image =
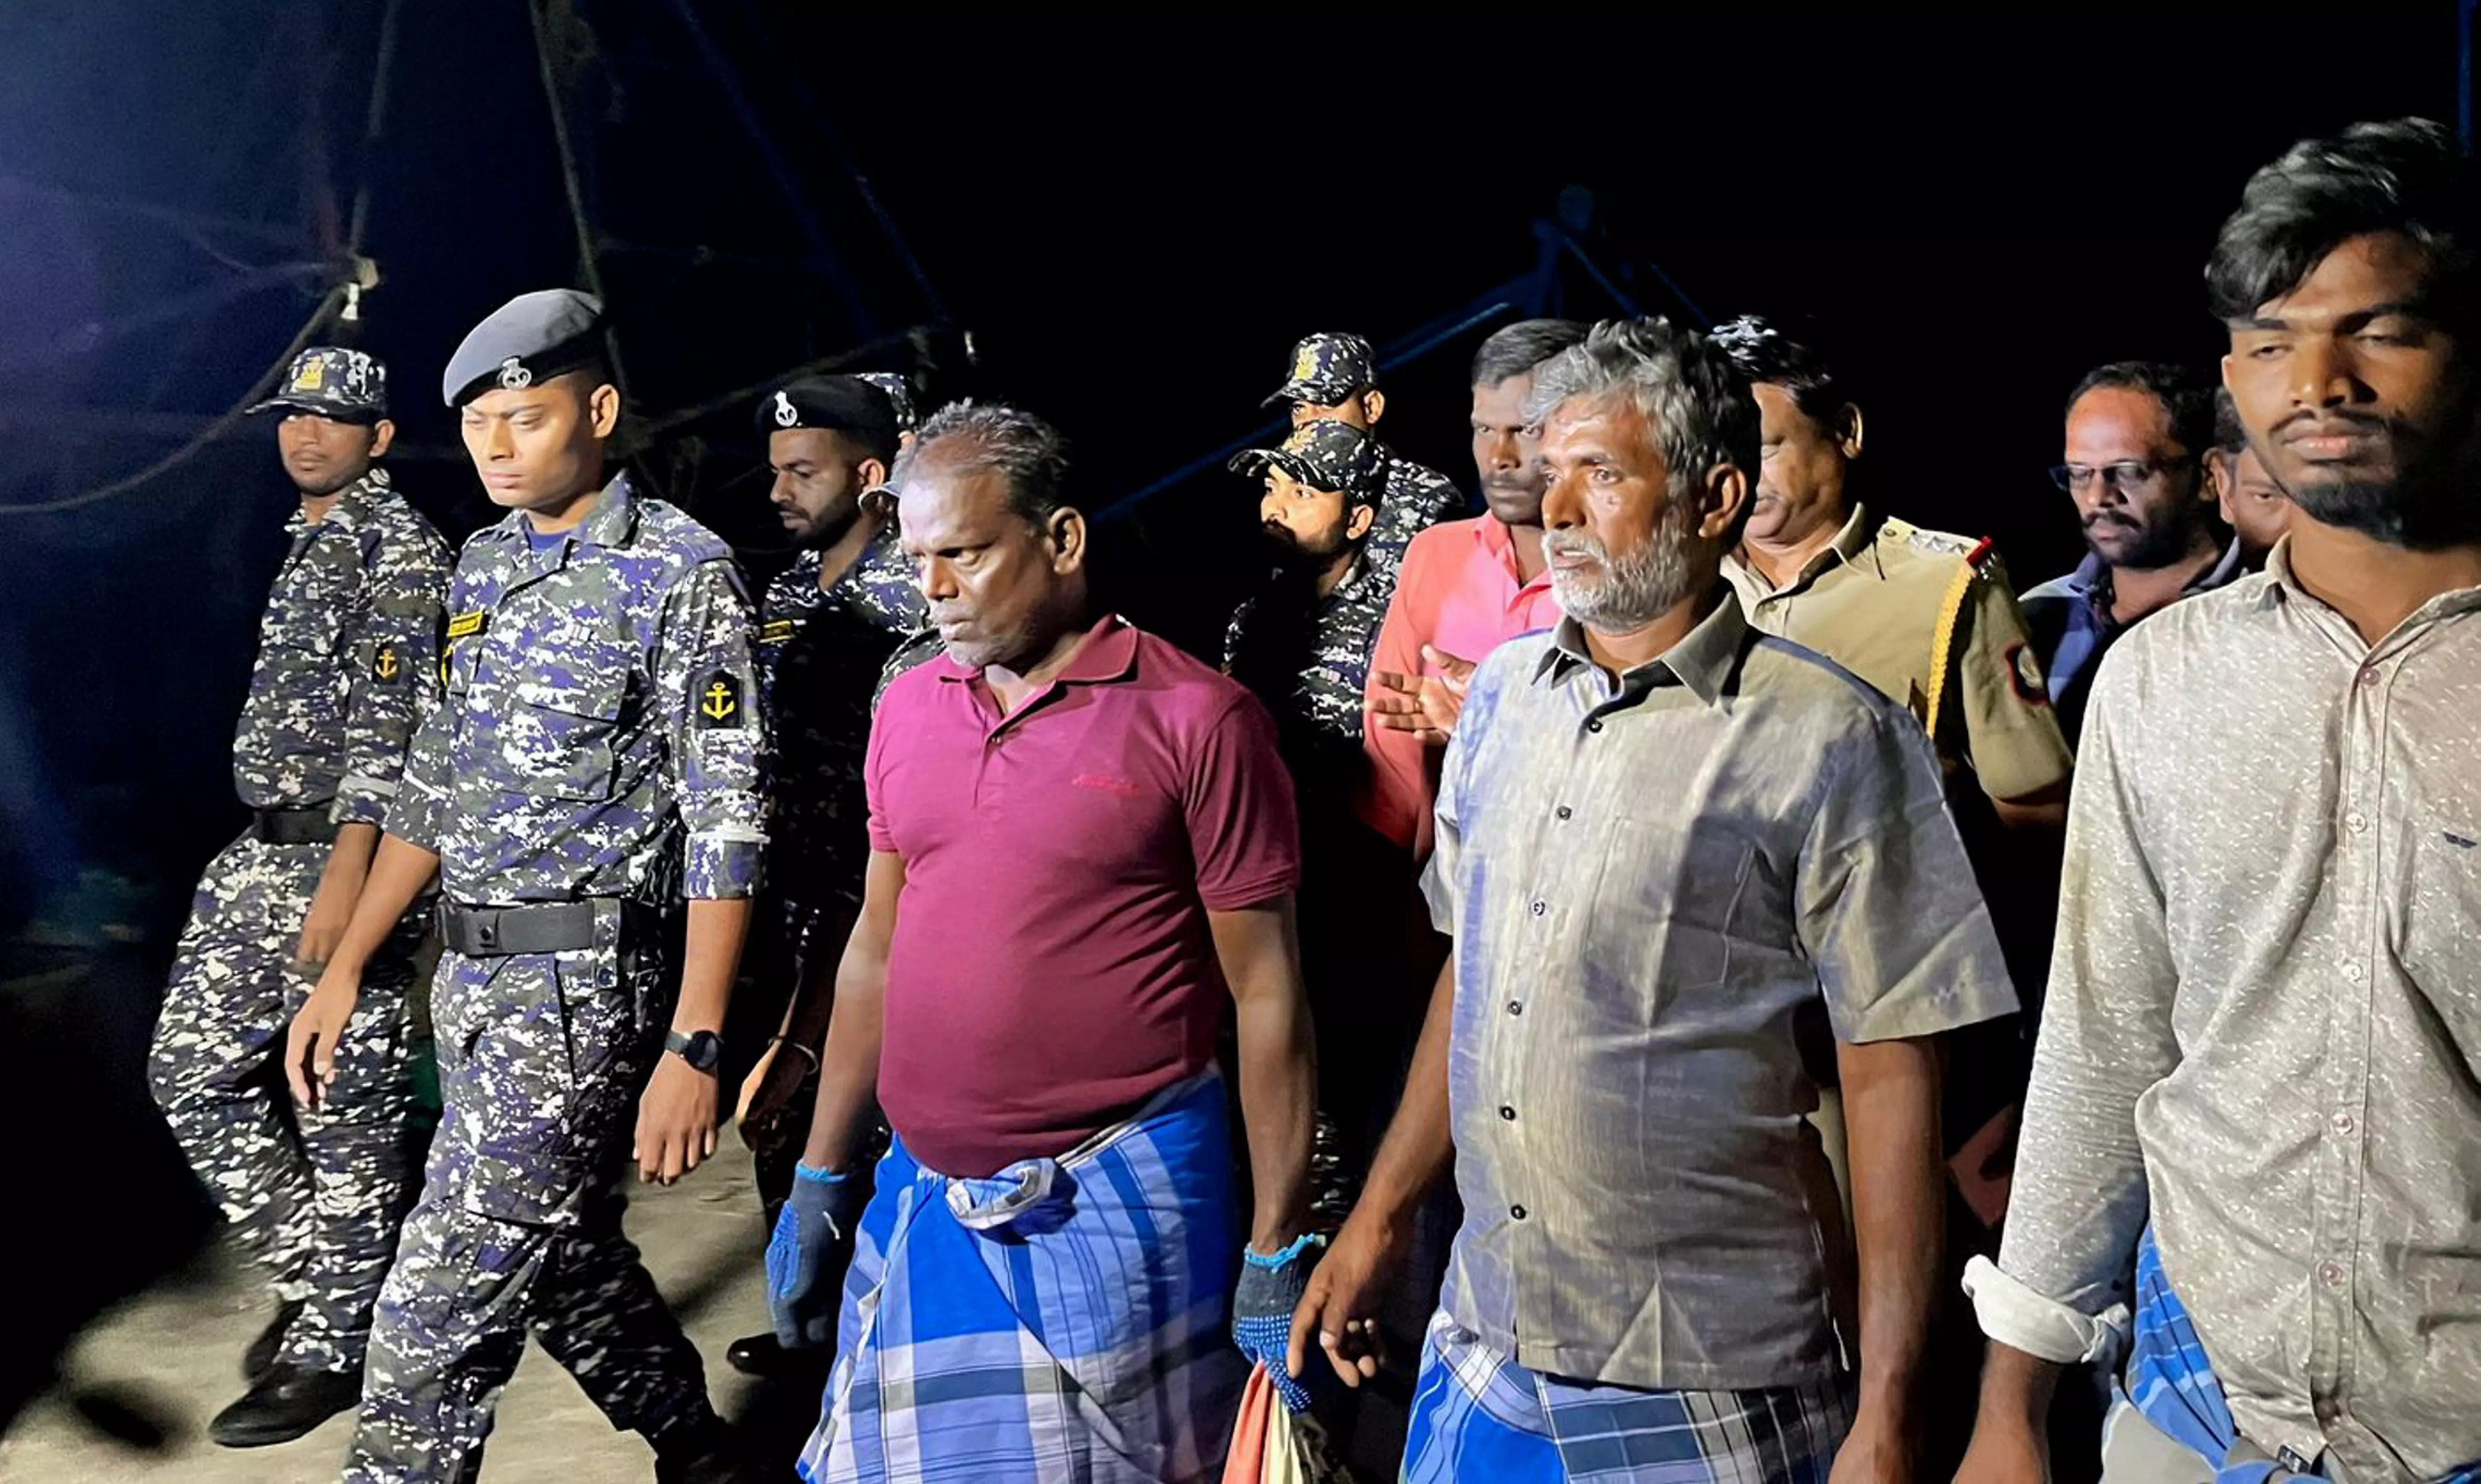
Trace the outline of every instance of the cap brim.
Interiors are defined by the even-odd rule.
[[[1309,395],[1309,388],[1299,382],[1289,382],[1276,392],[1264,399],[1261,404],[1261,407],[1268,407],[1280,403],[1295,403],[1313,400]]]
[[[322,417],[334,422],[357,424],[375,423],[384,418],[384,409],[346,409],[305,399],[299,399],[279,396],[263,401],[247,408],[245,416],[256,416],[277,410],[298,411]]]

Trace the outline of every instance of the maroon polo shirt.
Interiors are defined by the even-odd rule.
[[[899,678],[885,693],[871,738],[866,770],[873,849],[902,855],[906,867],[888,969],[878,1094],[890,1125],[921,1163],[947,1176],[985,1177],[1019,1159],[1062,1154],[1211,1061],[1227,990],[1212,942],[1208,913],[1262,905],[1295,890],[1299,855],[1293,794],[1268,716],[1245,689],[1155,637],[1109,617],[1095,626],[1064,672],[1005,717],[980,673],[942,656]]]

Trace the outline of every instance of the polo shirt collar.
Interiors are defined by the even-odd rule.
[[[1689,632],[1661,655],[1621,674],[1622,690],[1635,690],[1669,682],[1683,685],[1711,708],[1730,690],[1752,635],[1736,593],[1727,583],[1718,582],[1719,601]],[[1581,669],[1599,668],[1587,646],[1582,626],[1572,616],[1563,617],[1553,633],[1553,641],[1536,666],[1533,680],[1562,682]]]
[[[1065,668],[1052,679],[1051,685],[1100,685],[1128,680],[1135,675],[1138,632],[1118,614],[1106,614],[1093,625]],[[941,682],[970,682],[981,678],[982,667],[962,665],[944,650],[936,660],[929,663]]]

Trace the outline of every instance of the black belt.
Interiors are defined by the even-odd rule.
[[[441,900],[437,908],[437,921],[445,948],[469,958],[564,951],[595,947],[596,901],[588,900],[504,907],[475,907]]]
[[[331,844],[337,837],[338,827],[331,820],[328,805],[322,804],[308,807],[254,810],[250,833],[260,843],[275,845]]]

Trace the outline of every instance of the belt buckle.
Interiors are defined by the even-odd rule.
[[[479,915],[475,921],[477,942],[480,947],[489,949],[497,947],[499,938],[496,914]]]

